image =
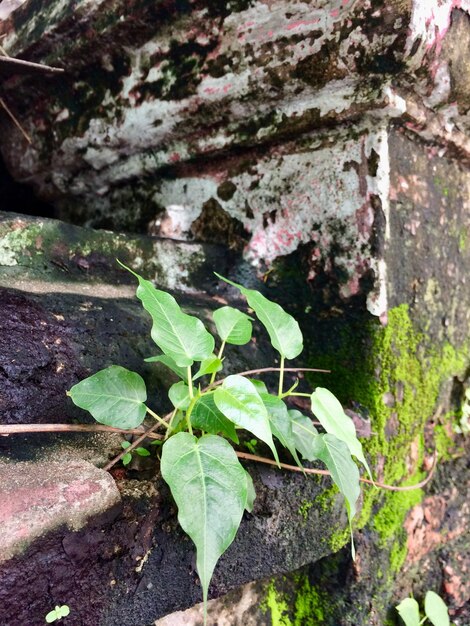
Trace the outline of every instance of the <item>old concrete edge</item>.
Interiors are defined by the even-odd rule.
[[[23,552],[34,542],[39,540],[63,527],[76,531],[85,527],[90,520],[107,515],[117,514],[121,500],[119,492],[113,479],[109,474],[84,461],[72,460],[68,462],[12,463],[0,464],[0,521],[2,529],[0,541],[0,565]]]

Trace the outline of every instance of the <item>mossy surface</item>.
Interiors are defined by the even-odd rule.
[[[384,327],[374,320],[357,320],[356,325],[344,325],[334,339],[334,349],[311,355],[314,366],[330,369],[332,374],[323,376],[316,374],[312,384],[327,387],[333,391],[344,404],[357,403],[370,414],[372,436],[362,441],[377,480],[393,485],[414,485],[424,477],[422,469],[425,452],[430,453],[432,445],[437,448],[440,457],[446,457],[453,441],[445,425],[439,426],[434,435],[434,443],[425,435],[425,425],[433,416],[438,403],[442,384],[466,370],[468,350],[466,345],[456,349],[448,343],[435,341],[415,327],[408,305],[400,305],[389,312],[388,324]],[[380,556],[380,575],[373,581],[374,589],[370,588],[371,604],[385,615],[393,590],[393,580],[405,561],[407,553],[407,539],[404,522],[409,511],[422,500],[424,492],[420,489],[401,492],[386,491],[367,486],[362,489],[362,507],[354,527],[370,534]],[[276,607],[278,617],[272,619],[274,624],[344,624],[339,617],[343,601],[322,603],[323,596],[316,589],[324,588],[320,580],[311,586],[307,578],[298,586],[303,588],[303,596],[316,599],[312,604],[319,617],[303,617],[297,610],[297,588],[292,598],[276,591],[276,586],[273,582],[269,589],[270,607]],[[335,553],[348,543],[349,537],[347,528],[338,528],[329,540],[331,551]],[[335,494],[328,490],[316,500],[315,505],[324,509],[330,507]],[[367,611],[355,607],[351,619],[367,619]],[[330,618],[320,612],[327,607],[331,612]],[[447,426],[451,417],[446,413],[443,420]],[[330,557],[333,569],[335,559]]]
[[[327,614],[325,594],[311,584],[306,573],[299,573],[290,578],[282,577],[278,579],[273,579],[267,584],[265,600],[261,608],[268,616],[272,626],[318,626],[324,623]]]

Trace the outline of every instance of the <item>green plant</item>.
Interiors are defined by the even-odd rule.
[[[146,448],[141,447],[137,447],[131,452],[128,452],[123,456],[122,461],[123,465],[127,465],[131,462],[132,458],[132,452],[135,452],[138,455],[144,457],[152,455]],[[128,441],[123,441],[120,446],[125,450],[131,446],[131,443]]]
[[[419,626],[428,620],[434,626],[450,626],[450,621],[447,607],[439,595],[432,591],[428,591],[425,596],[424,607],[425,616],[421,619],[420,614],[419,603],[413,598],[407,598],[402,600],[396,608],[406,626]]]
[[[70,614],[70,610],[68,605],[56,605],[54,609],[47,614],[45,618],[46,623],[52,623],[60,620],[64,617],[66,617]]]
[[[255,494],[251,478],[240,462],[229,440],[235,444],[239,443],[237,430],[244,429],[268,446],[279,466],[279,458],[274,439],[290,453],[298,466],[303,468],[299,456],[308,461],[323,461],[344,496],[350,524],[356,512],[356,503],[360,492],[358,467],[352,458],[353,454],[370,472],[352,421],[344,412],[340,403],[327,389],[317,388],[312,394],[296,393],[295,387],[284,391],[285,360],[297,358],[303,349],[303,338],[298,323],[276,303],[270,301],[260,293],[219,277],[239,289],[268,333],[272,344],[280,355],[279,380],[276,394],[271,394],[263,382],[240,374],[232,374],[216,381],[217,374],[223,367],[223,354],[227,345],[243,345],[250,341],[252,334],[251,317],[227,305],[215,311],[213,317],[220,340],[218,354],[214,354],[215,340],[200,320],[183,312],[174,298],[126,267],[138,280],[137,296],[152,319],[151,337],[163,354],[146,360],[165,364],[182,380],[170,387],[168,394],[175,410],[168,416],[162,417],[148,407],[145,383],[140,375],[114,364],[75,385],[68,394],[76,405],[89,411],[99,423],[123,429],[135,429],[149,413],[165,432],[165,441],[161,449],[161,472],[170,489],[177,506],[180,525],[194,542],[197,552],[197,566],[205,604],[212,574],[219,558],[233,541],[245,510],[252,511]],[[289,410],[284,400],[290,396],[310,397],[312,410],[326,432],[320,435],[309,418],[296,410]],[[209,375],[209,382],[202,387],[199,380]],[[197,371],[193,371],[194,364],[199,364]]]

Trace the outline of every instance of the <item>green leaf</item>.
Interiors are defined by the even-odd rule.
[[[202,362],[200,367],[197,373],[193,376],[193,380],[196,380],[201,377],[205,375],[220,371],[223,368],[221,359],[220,359],[213,354]]]
[[[191,414],[191,420],[192,426],[206,432],[216,435],[221,433],[230,439],[235,443],[240,443],[234,425],[217,407],[214,400],[213,394],[207,394],[202,396],[196,401]]]
[[[57,613],[55,609],[54,609],[47,614],[45,618],[46,623],[53,623],[57,618]]]
[[[250,382],[254,385],[259,394],[265,393],[268,394],[269,392],[264,382],[256,379],[253,379],[249,378]]]
[[[124,449],[128,449],[126,448],[130,447],[131,443],[128,441],[123,441],[122,443],[121,441],[121,447]]]
[[[297,410],[289,410],[288,413],[291,420],[293,436],[296,449],[298,450],[303,458],[310,461],[316,460],[314,453],[318,432],[310,419]]]
[[[141,447],[137,447],[135,450],[136,453],[140,456],[145,457],[150,456],[151,453],[145,448]]]
[[[222,340],[229,344],[236,345],[244,345],[250,341],[252,334],[252,327],[251,318],[237,309],[227,306],[225,306],[213,312],[213,318],[216,325],[217,331]]]
[[[419,606],[416,600],[412,598],[404,598],[396,608],[406,626],[420,626],[420,621]]]
[[[184,380],[186,380],[187,376],[187,369],[183,367],[179,367],[171,357],[167,355],[161,355],[157,356],[151,357],[145,359],[145,362],[150,362],[148,363],[157,362],[162,363],[175,373],[178,376]]]
[[[355,427],[351,418],[345,414],[341,404],[335,396],[327,389],[318,387],[311,395],[311,408],[313,413],[318,419],[327,432],[332,434],[347,444],[351,453],[364,465],[371,480],[373,480],[370,468],[365,458],[360,441],[357,439]]]
[[[260,396],[267,410],[271,426],[272,433],[291,454],[299,467],[302,467],[301,463],[297,454],[291,419],[286,405],[279,397],[264,393],[261,393]]]
[[[247,482],[247,498],[245,506],[245,510],[250,513],[253,512],[254,502],[256,498],[256,494],[252,478],[250,474],[245,470]]]
[[[191,401],[188,386],[185,382],[181,381],[180,382],[173,384],[168,391],[168,395],[170,400],[175,408],[185,410],[189,407]]]
[[[331,434],[324,434],[318,436],[315,441],[314,450],[315,457],[322,461],[326,466],[330,472],[333,480],[345,498],[351,533],[352,549],[353,559],[355,558],[355,554],[352,530],[352,520],[356,513],[356,503],[360,493],[359,472],[357,466],[353,460],[347,444]]]
[[[144,403],[147,397],[145,384],[141,376],[122,367],[114,365],[100,371],[72,387],[67,393],[71,398],[74,404],[90,412],[97,422],[114,427],[125,429],[135,428],[143,422],[147,409]]]
[[[130,453],[126,453],[122,458],[122,462],[124,466],[127,466],[132,460],[132,454]]]
[[[244,428],[266,443],[270,448],[276,461],[279,463],[277,452],[272,437],[272,433],[268,414],[265,406],[254,385],[247,379],[239,375],[231,375],[226,378],[221,386],[214,391],[214,400],[217,407],[226,417],[238,426]]]
[[[187,433],[178,433],[167,440],[162,448],[161,467],[162,476],[169,486],[178,508],[178,519],[182,528],[190,537],[196,546],[197,552],[197,568],[203,591],[203,599],[206,604],[209,584],[213,571],[218,560],[232,542],[240,524],[247,500],[247,481],[245,472],[230,444],[219,436],[206,435],[199,439]]]
[[[248,305],[254,310],[258,318],[267,330],[274,348],[279,351],[282,356],[288,359],[292,359],[298,356],[303,350],[303,339],[298,322],[279,305],[269,300],[258,291],[246,288],[223,277],[216,273],[215,274],[221,279],[239,289],[242,294],[247,298]]]
[[[139,283],[136,294],[141,301],[145,309],[151,315],[153,322],[151,334],[153,340],[165,354],[171,357],[178,366],[183,367],[191,366],[194,361],[201,361],[210,356],[214,349],[215,344],[213,338],[198,318],[188,315],[183,312],[173,296],[163,291],[156,289],[150,281],[144,279],[127,267],[120,263],[123,267],[129,271],[138,279]]]
[[[447,607],[445,603],[439,595],[432,591],[428,591],[425,597],[425,613],[430,622],[435,626],[450,626],[450,621]]]

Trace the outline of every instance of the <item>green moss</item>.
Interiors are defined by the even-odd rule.
[[[334,374],[320,383],[330,388],[345,403],[354,400],[367,409],[371,415],[373,436],[362,443],[374,467],[381,467],[380,481],[394,485],[416,484],[423,476],[420,470],[424,455],[424,424],[433,415],[442,381],[465,369],[467,349],[462,349],[459,354],[449,343],[436,348],[422,332],[417,331],[410,318],[408,306],[402,305],[390,311],[387,327],[382,327],[374,321],[362,322],[351,332],[343,329],[336,351],[314,357],[315,366],[331,369]],[[422,499],[422,490],[403,492],[391,492],[364,486],[361,513],[355,525],[361,529],[372,520],[372,524],[382,546],[391,550],[391,571],[398,571],[406,557],[406,539],[403,523],[409,510]],[[437,445],[441,453],[449,447],[450,441],[445,441],[439,430]],[[319,384],[317,376],[314,383]]]
[[[315,503],[316,507],[324,511],[331,510],[331,509],[339,491],[338,487],[334,483],[330,488],[326,489],[315,498]]]
[[[337,552],[347,544],[351,540],[349,527],[347,528],[339,528],[333,532],[329,540],[330,547],[333,553]]]
[[[328,598],[323,592],[310,583],[308,577],[304,574],[299,574],[289,579],[285,577],[271,580],[266,589],[266,596],[260,608],[269,615],[272,626],[318,626],[324,623],[327,614]]]
[[[283,594],[277,591],[274,578],[269,584],[266,590],[266,596],[264,601],[261,606],[262,610],[270,614],[271,621],[273,626],[291,626],[291,623],[288,617],[288,606]]]
[[[308,515],[309,511],[313,505],[313,501],[303,500],[298,510],[299,515],[303,518],[304,522],[308,519]]]

